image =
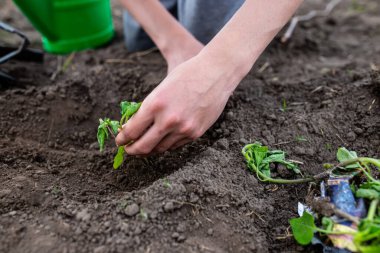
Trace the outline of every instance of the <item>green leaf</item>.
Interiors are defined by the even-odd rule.
[[[368,182],[360,185],[360,188],[363,189],[372,189],[377,191],[380,192],[380,181],[376,181],[374,182]]]
[[[375,253],[380,252],[380,225],[379,221],[375,219],[376,220],[363,219],[359,225],[358,229],[358,233],[355,234],[354,238],[354,242],[360,252],[369,253]]]
[[[137,112],[141,105],[141,101],[140,103],[133,102],[123,101],[120,103],[121,110],[121,114],[123,117],[130,118],[133,114]]]
[[[285,152],[280,150],[273,150],[268,152],[268,156],[263,160],[263,163],[280,162],[284,160],[285,158]]]
[[[322,224],[324,227],[326,231],[328,231],[332,232],[334,223],[332,219],[328,217],[323,217],[322,220]]]
[[[258,142],[254,143],[252,147],[253,147],[254,160],[257,167],[259,169],[262,162],[266,156],[268,152],[268,148],[267,146],[263,146],[259,143]]]
[[[105,132],[103,128],[98,128],[97,137],[98,142],[100,150],[101,152],[104,148],[105,138],[106,135]]]
[[[355,151],[350,151],[343,147],[342,147],[338,149],[337,154],[337,158],[340,163],[345,162],[345,161],[353,159],[358,158],[358,157]],[[350,169],[360,168],[359,167],[361,166],[357,163],[353,164],[352,164],[345,166],[345,168]]]
[[[109,124],[114,134],[116,135],[118,134],[118,130],[120,127],[119,121],[113,121],[113,120],[109,122]]]
[[[374,199],[380,199],[380,193],[377,191],[373,189],[365,189],[361,188],[356,191],[356,197],[361,198],[365,198],[373,200]]]
[[[99,124],[97,134],[97,138],[99,145],[99,146],[101,152],[104,148],[105,140],[108,139],[108,133],[106,125],[107,127],[107,122],[101,119],[99,119]]]
[[[285,152],[281,150],[274,150],[272,151],[268,151],[268,154],[269,156],[265,158],[262,162],[264,164],[268,164],[268,169],[269,167],[269,163],[279,163],[283,165],[288,169],[293,171],[294,173],[299,174],[300,172],[297,165],[296,164],[285,160]]]
[[[118,147],[118,150],[116,156],[114,158],[113,168],[116,169],[120,167],[123,162],[124,158],[124,148],[125,147],[122,146]]]
[[[262,173],[267,177],[271,177],[271,173],[270,166],[271,163],[278,163],[282,164],[295,173],[301,173],[297,165],[291,162],[285,160],[285,152],[281,150],[269,150],[267,146],[263,146],[258,142],[254,142],[256,143],[246,145],[243,149],[244,155],[247,161],[248,167],[253,171],[257,170]]]
[[[298,243],[302,245],[307,245],[311,242],[314,235],[315,230],[316,232],[316,227],[314,221],[314,217],[309,213],[305,211],[301,217],[297,218],[293,218],[289,220],[293,233],[293,235]]]

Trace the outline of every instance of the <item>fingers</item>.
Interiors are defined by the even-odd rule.
[[[174,150],[187,144],[188,143],[192,142],[193,140],[189,138],[184,138],[180,140],[171,147],[170,150]]]
[[[125,145],[129,144],[131,141],[135,141],[136,140],[150,127],[153,122],[153,115],[147,112],[144,108],[140,108],[140,109],[123,127],[116,137],[115,141],[118,146]]]
[[[161,131],[159,129],[156,125],[153,125],[142,137],[132,144],[124,147],[127,154],[132,155],[146,155],[150,153],[164,137],[168,134],[169,130],[170,129]]]
[[[170,134],[168,135],[160,141],[160,143],[154,148],[154,152],[161,153],[162,153],[168,150],[176,143],[184,138],[183,135],[175,134]]]

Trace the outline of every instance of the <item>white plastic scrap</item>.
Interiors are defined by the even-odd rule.
[[[314,216],[314,214],[311,210],[311,208],[305,205],[300,202],[298,202],[298,212],[299,216],[302,216],[304,212],[305,211]]]

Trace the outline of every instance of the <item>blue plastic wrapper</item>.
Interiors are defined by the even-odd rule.
[[[350,187],[349,177],[330,177],[327,183],[329,187],[330,193],[330,197],[331,201],[336,207],[342,211],[357,217],[364,217],[366,213],[365,207],[363,199],[359,199],[358,202],[356,200]],[[350,221],[343,220],[340,224],[347,225],[351,225]]]

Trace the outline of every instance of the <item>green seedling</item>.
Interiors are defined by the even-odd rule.
[[[163,181],[163,186],[166,188],[170,188],[171,190],[172,186],[170,182],[167,178],[164,178]]]
[[[366,6],[358,1],[356,0],[352,0],[351,2],[350,9],[355,12],[362,13],[360,12],[365,12],[366,10]]]
[[[328,144],[325,144],[326,149],[331,152],[332,152],[332,145],[330,143],[326,143]]]
[[[371,169],[370,164],[380,170],[380,160],[378,159],[366,157],[358,157],[355,151],[350,151],[343,147],[338,149],[337,158],[340,163],[334,169],[333,167],[332,173],[335,173],[335,171],[342,171],[345,173],[353,174],[354,175],[358,173],[363,173],[369,181],[367,182],[374,182],[379,183],[379,181],[374,178],[371,173]]]
[[[120,104],[121,109],[120,114],[121,112],[121,117],[120,121],[112,120],[108,118],[99,119],[99,124],[97,134],[97,138],[99,145],[100,151],[104,150],[105,141],[109,139],[110,135],[115,137],[124,124],[136,113],[140,107],[141,103],[123,101]],[[124,160],[124,155],[125,151],[123,146],[119,146],[117,152],[114,158],[113,166],[115,170],[120,167]]]
[[[254,142],[256,143],[246,145],[243,149],[242,152],[246,160],[249,169],[256,174],[259,180],[267,182],[276,183],[300,183],[312,181],[312,179],[295,179],[293,180],[272,178],[271,175],[270,164],[272,163],[285,165],[284,166],[288,169],[292,171],[296,174],[301,174],[297,164],[294,163],[285,159],[285,152],[281,150],[271,150],[266,146],[261,145],[259,142]]]
[[[52,194],[57,196],[57,195],[61,194],[61,190],[60,187],[55,185],[52,189],[51,192]]]
[[[139,213],[138,216],[140,219],[144,221],[148,219],[148,215],[146,211],[142,208],[141,208]]]
[[[287,103],[285,98],[283,98],[282,101],[280,110],[283,112],[287,111]]]
[[[295,138],[297,142],[307,142],[308,140],[303,136],[296,136]]]

